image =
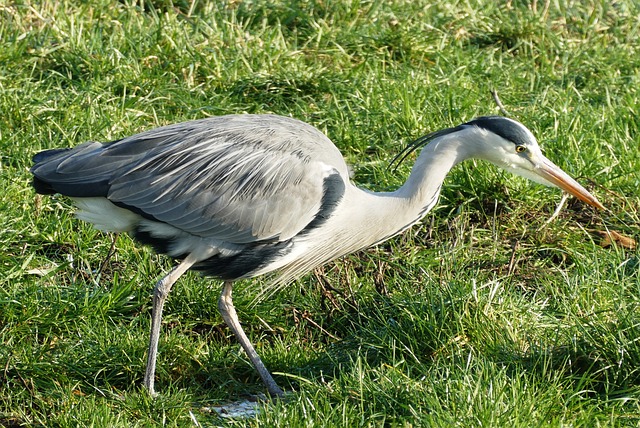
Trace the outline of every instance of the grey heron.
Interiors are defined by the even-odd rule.
[[[232,285],[234,281],[274,272],[276,282],[285,283],[324,263],[391,238],[418,222],[436,204],[445,175],[459,162],[472,158],[486,160],[504,169],[548,186],[556,186],[597,208],[604,208],[596,198],[543,155],[533,134],[521,123],[505,117],[487,116],[426,135],[409,146],[405,154],[422,147],[405,185],[392,192],[373,192],[361,189],[351,183],[347,166],[339,150],[322,132],[304,122],[275,115],[229,115],[164,126],[108,143],[88,142],[73,148],[46,150],[35,155],[32,169],[34,189],[41,194],[61,194],[70,197],[78,208],[77,217],[104,231],[123,232],[181,262],[155,284],[147,367],[143,384],[154,395],[154,376],[163,305],[174,283],[191,268],[224,281],[218,304],[219,311],[254,365],[271,395],[278,396],[283,393],[261,360],[242,328],[232,301]]]

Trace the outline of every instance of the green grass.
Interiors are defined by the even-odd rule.
[[[640,424],[640,263],[637,251],[620,246],[602,247],[600,232],[610,230],[638,238],[640,170],[640,9],[634,0],[533,2],[453,1],[227,1],[74,2],[60,1],[0,3],[0,246],[0,426],[103,427],[194,426],[194,417],[201,426],[506,426],[510,427],[633,426]],[[286,401],[270,401],[254,420],[223,420],[205,408],[265,390],[216,311],[219,282],[189,274],[177,285],[167,304],[157,372],[158,398],[150,399],[142,388],[153,283],[172,263],[119,235],[114,256],[105,264],[112,238],[74,220],[70,202],[61,197],[39,198],[30,187],[30,157],[40,149],[75,145],[88,140],[107,141],[167,123],[236,112],[275,113],[301,118],[327,133],[353,165],[357,184],[379,190],[396,188],[407,177],[411,161],[394,172],[387,168],[391,158],[416,136],[498,111],[489,91],[495,88],[507,110],[535,133],[548,156],[592,191],[610,211],[597,212],[572,199],[556,220],[545,226],[560,197],[558,191],[531,184],[480,162],[468,162],[450,172],[439,205],[417,227],[383,245],[336,261],[266,300],[253,303],[262,283],[260,279],[239,283],[235,302],[246,330],[282,386],[296,392]]]

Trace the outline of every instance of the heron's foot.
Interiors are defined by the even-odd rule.
[[[203,408],[204,411],[214,412],[223,418],[254,418],[260,411],[261,404],[270,400],[272,397],[259,393],[261,394],[251,395],[243,399]],[[280,399],[290,396],[292,393],[286,392]]]
[[[158,393],[155,391],[154,384],[154,376],[153,374],[149,374],[149,367],[147,367],[147,370],[145,374],[144,383],[144,388],[149,395],[153,398],[157,397]]]

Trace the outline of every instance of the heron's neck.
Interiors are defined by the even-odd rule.
[[[404,200],[404,209],[413,215],[425,214],[437,201],[441,186],[450,170],[458,163],[469,157],[469,150],[461,150],[462,143],[456,139],[446,137],[435,141],[423,148],[414,165],[409,177],[403,186],[392,194]]]
[[[449,138],[443,138],[429,144],[423,149],[415,163],[410,175],[404,185],[394,192],[362,192],[358,195],[354,195],[354,200],[359,202],[351,206],[350,217],[351,233],[355,234],[354,225],[358,230],[362,229],[362,234],[368,241],[366,246],[382,241],[404,230],[421,219],[437,202],[441,186],[448,172],[458,163],[470,157],[468,148],[461,149],[461,143],[457,139]],[[354,213],[353,206],[357,206]],[[355,217],[358,221],[354,222]]]
[[[292,276],[325,262],[352,252],[384,241],[401,232],[421,219],[437,201],[441,185],[450,169],[469,156],[460,156],[459,142],[449,139],[444,143],[444,138],[433,142],[423,149],[415,164],[407,181],[402,187],[393,192],[372,192],[353,186],[347,186],[345,196],[346,203],[338,206],[325,227],[316,229],[314,233],[302,237],[306,241],[304,261],[290,265],[286,274]]]

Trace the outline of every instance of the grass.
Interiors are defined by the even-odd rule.
[[[0,426],[103,427],[182,426],[552,426],[637,426],[640,422],[640,264],[637,251],[618,244],[603,248],[601,233],[608,230],[638,238],[640,149],[638,145],[640,100],[639,11],[636,1],[493,2],[489,1],[227,1],[75,2],[65,0],[0,4],[0,225]],[[572,199],[554,222],[545,225],[559,200],[559,193],[515,178],[481,162],[469,162],[451,171],[438,206],[418,226],[380,246],[337,261],[299,280],[267,301],[253,302],[262,280],[239,283],[235,302],[248,333],[281,385],[296,392],[288,400],[267,402],[257,418],[224,420],[206,409],[265,389],[216,312],[219,282],[190,274],[178,284],[167,305],[158,366],[158,398],[150,399],[142,388],[149,323],[151,286],[172,263],[119,235],[115,255],[104,264],[113,238],[76,221],[68,199],[35,197],[29,183],[30,156],[41,149],[115,139],[162,124],[229,113],[275,113],[301,118],[327,133],[354,167],[356,183],[381,190],[396,188],[408,174],[411,161],[394,173],[387,168],[390,159],[415,137],[486,114],[498,113],[489,91],[496,90],[509,113],[532,129],[549,157],[593,191],[610,210],[599,213]]]

